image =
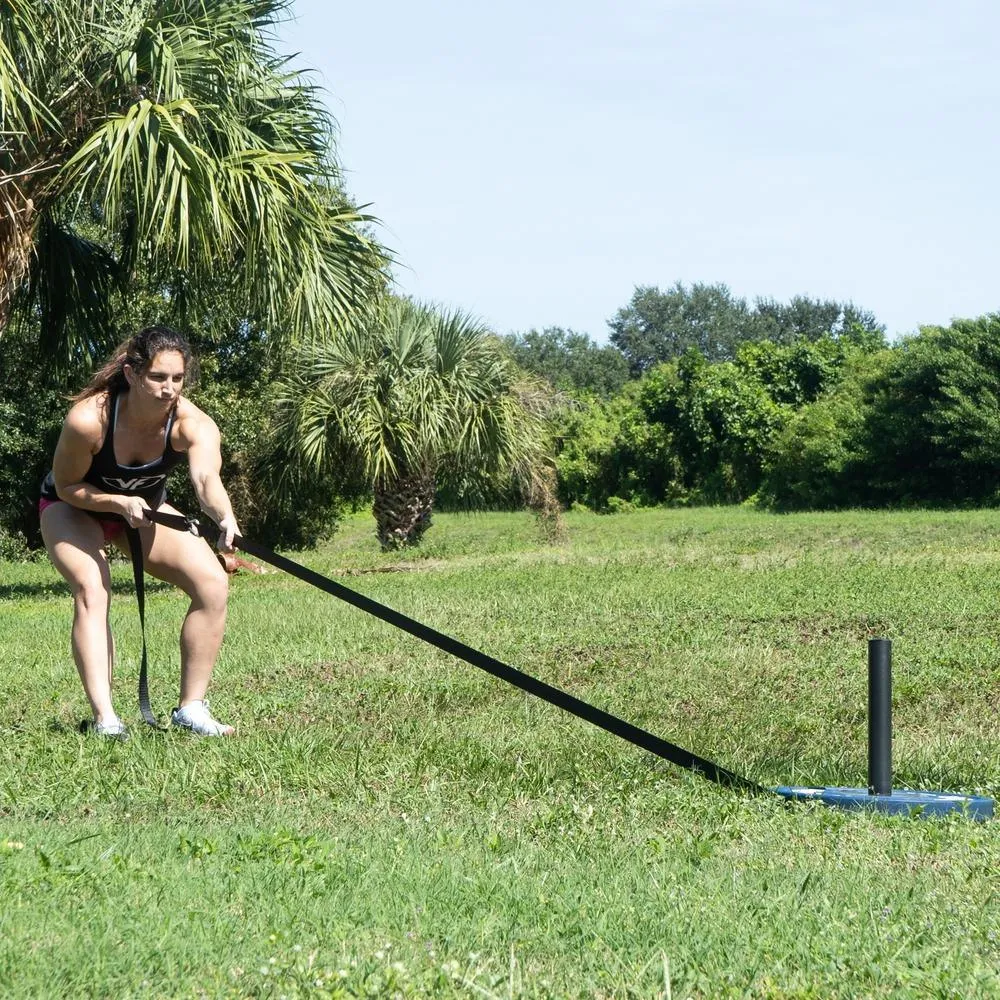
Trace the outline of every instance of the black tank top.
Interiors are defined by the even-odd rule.
[[[111,418],[100,449],[93,457],[91,464],[82,481],[87,483],[106,493],[138,496],[146,500],[150,507],[157,508],[165,500],[167,474],[185,457],[171,446],[170,437],[176,411],[171,411],[165,429],[163,454],[151,462],[135,466],[118,464],[114,451],[114,432],[117,421],[120,392],[113,396]],[[41,491],[42,498],[58,500],[51,469],[43,481]]]

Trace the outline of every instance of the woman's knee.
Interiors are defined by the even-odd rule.
[[[94,572],[74,581],[71,586],[75,608],[78,614],[89,616],[93,615],[103,617],[107,615],[110,603],[110,581],[104,579],[100,572]]]
[[[227,608],[229,588],[228,574],[218,565],[218,569],[204,574],[198,580],[192,597],[199,604],[205,608],[219,614],[224,614]]]

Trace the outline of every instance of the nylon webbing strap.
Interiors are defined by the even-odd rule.
[[[764,788],[747,779],[689,751],[612,715],[432,628],[350,589],[316,572],[249,540],[235,535],[233,546],[281,569],[315,587],[505,681],[672,763],[695,772],[717,784],[752,792],[766,792]],[[206,526],[193,519],[158,511],[146,511],[148,518],[165,526],[202,535],[217,535],[219,529],[213,524]]]
[[[141,661],[138,684],[138,700],[141,714],[145,722],[155,728],[162,728],[151,709],[148,688],[148,663],[144,615],[145,594],[143,558],[141,540],[138,530],[126,524],[125,529],[129,544],[140,622],[142,641]]]

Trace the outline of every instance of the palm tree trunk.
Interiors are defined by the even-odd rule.
[[[38,217],[37,206],[23,184],[18,184],[16,174],[0,177],[0,339],[9,319],[14,300],[28,273],[32,249],[33,237]]]
[[[565,524],[562,517],[562,509],[558,498],[557,475],[555,466],[540,461],[531,467],[528,477],[526,493],[527,505],[534,512],[538,526],[546,543],[554,544],[563,540],[565,536]]]
[[[383,550],[387,551],[418,544],[426,530],[431,526],[433,502],[436,490],[436,483],[433,474],[402,474],[385,484],[376,484],[374,491],[373,513],[375,517],[377,536]]]
[[[0,340],[8,322],[16,293],[23,283],[27,269],[27,263],[21,254],[0,252]]]

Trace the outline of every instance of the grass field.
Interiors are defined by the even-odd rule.
[[[129,744],[106,743],[75,731],[86,705],[68,652],[70,600],[53,569],[43,563],[0,566],[0,696],[0,997],[1000,997],[1000,824],[855,814],[725,791],[616,739],[283,574],[235,578],[227,638],[213,691],[216,714],[239,727],[237,739],[211,742],[138,728]],[[1000,794],[1000,512],[768,515],[740,508],[596,515],[569,513],[566,541],[545,546],[528,514],[441,515],[419,553],[379,554],[368,518],[349,519],[333,541],[301,560],[322,573],[762,784],[866,784],[866,639],[882,635],[894,640],[895,785]],[[154,704],[163,715],[176,698],[177,633],[186,604],[176,592],[152,583],[147,595]],[[127,563],[116,565],[113,620],[119,648],[118,709],[132,722],[139,630]]]

